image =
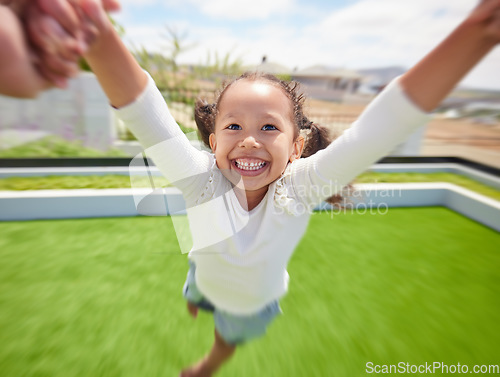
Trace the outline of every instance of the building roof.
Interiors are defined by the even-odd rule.
[[[405,68],[397,66],[393,66],[389,67],[385,67],[373,68],[360,69],[356,71],[363,76],[365,82],[370,83],[370,85],[385,86],[396,77],[401,75],[406,72]]]
[[[288,75],[292,73],[291,69],[285,66],[276,63],[268,62],[263,62],[263,63],[253,66],[246,67],[246,69],[251,71],[255,71],[277,75]]]
[[[337,78],[361,79],[362,75],[357,72],[356,71],[342,68],[334,68],[322,65],[316,65],[303,69],[293,72],[293,77],[314,77]]]

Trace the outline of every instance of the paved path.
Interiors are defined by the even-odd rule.
[[[496,125],[488,125],[473,123],[467,120],[440,120],[436,119],[429,123],[424,139],[421,150],[421,155],[426,156],[453,156],[465,158],[474,161],[498,168],[500,168],[500,122]]]

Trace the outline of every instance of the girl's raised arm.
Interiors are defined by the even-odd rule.
[[[483,0],[460,25],[442,42],[410,70],[401,77],[400,82],[406,93],[415,104],[423,110],[428,112],[436,108],[461,79],[500,41],[500,0]]]
[[[98,31],[96,38],[91,45],[88,51],[84,56],[90,66],[97,77],[103,89],[114,107],[119,108],[131,103],[145,89],[147,82],[147,76],[135,59],[123,43],[107,17],[99,0],[82,0],[81,5],[84,11],[95,25]]]

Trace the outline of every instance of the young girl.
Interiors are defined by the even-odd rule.
[[[429,119],[428,113],[438,105],[466,73],[500,41],[500,0],[483,0],[452,33],[416,66],[390,84],[368,107],[351,128],[326,148],[312,155],[310,150],[319,149],[324,145],[314,145],[316,140],[322,142],[321,133],[302,113],[302,99],[292,84],[285,83],[270,76],[253,73],[244,75],[224,88],[215,104],[197,105],[197,118],[213,153],[202,152],[191,146],[176,124],[154,82],[139,66],[108,22],[104,21],[98,3],[88,0],[80,4],[97,26],[100,33],[85,56],[118,114],[135,134],[163,174],[181,190],[185,199],[194,244],[189,254],[190,267],[184,289],[189,311],[195,318],[199,307],[213,312],[215,325],[215,341],[211,350],[202,360],[181,372],[181,376],[210,376],[233,354],[237,345],[264,334],[268,325],[280,311],[278,300],[286,293],[288,284],[287,265],[295,247],[305,231],[312,208],[339,191],[355,177]],[[306,138],[299,132],[310,129]],[[301,159],[306,147],[309,157]]]

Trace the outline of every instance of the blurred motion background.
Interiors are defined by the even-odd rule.
[[[334,136],[340,135],[357,117],[369,101],[391,80],[413,65],[453,29],[477,3],[473,0],[404,2],[393,0],[367,0],[311,1],[293,0],[255,1],[250,4],[220,0],[210,2],[210,6],[199,0],[180,1],[152,0],[144,2],[123,0],[121,12],[113,16],[117,27],[143,67],[151,73],[180,125],[188,129],[195,128],[193,117],[193,102],[199,96],[210,99],[222,80],[249,70],[260,70],[298,81],[309,98],[308,113],[313,120],[330,128]],[[38,100],[16,100],[0,97],[0,157],[13,157],[111,155],[133,156],[140,150],[132,135],[114,119],[104,95],[90,73],[86,73],[71,82],[69,91],[53,90],[43,93]],[[417,131],[407,144],[393,151],[393,155],[458,156],[499,168],[500,136],[500,50],[496,49],[469,74],[435,113],[434,120],[424,129]]]
[[[365,364],[445,362],[449,364],[499,364],[500,340],[500,254],[498,233],[446,208],[391,208],[386,215],[316,213],[290,265],[291,291],[282,301],[284,315],[271,327],[269,336],[243,347],[220,376],[365,376]],[[212,342],[212,318],[202,314],[194,323],[187,314],[181,292],[188,266],[176,241],[170,218],[139,217],[123,218],[16,221],[0,221],[0,376],[172,376],[202,355]],[[249,2],[222,0],[121,0],[122,11],[112,17],[123,38],[143,68],[151,74],[184,133],[195,130],[192,108],[197,97],[211,98],[223,80],[251,69],[271,73],[284,79],[298,81],[308,97],[306,109],[311,120],[328,127],[334,137],[341,135],[388,82],[406,71],[447,35],[478,2],[474,0],[330,0],[256,0]],[[51,89],[32,101],[0,97],[0,168],[8,166],[7,159],[133,157],[143,151],[133,135],[113,116],[107,99],[83,61],[81,75],[70,82],[68,90]],[[499,47],[477,66],[436,110],[430,123],[393,151],[391,156],[437,156],[460,157],[500,170],[500,51]],[[0,177],[0,190],[130,187],[128,176],[68,177]],[[498,203],[500,190],[490,187],[490,196]]]

